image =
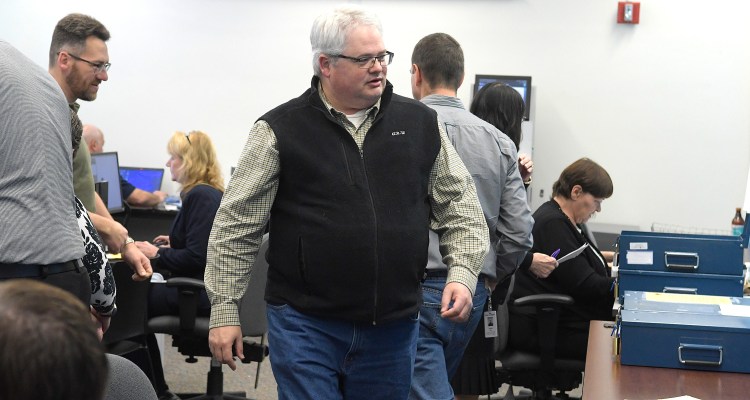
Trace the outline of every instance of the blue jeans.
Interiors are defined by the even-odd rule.
[[[375,325],[371,323],[357,323],[311,316],[302,313],[287,305],[267,304],[269,330],[269,345],[272,370],[277,383],[279,400],[292,399],[296,400],[379,399],[405,399],[408,395],[414,363],[418,330],[418,315],[411,317]]]
[[[427,277],[423,285],[423,304],[420,310],[420,320],[419,337],[417,343],[417,354],[409,399],[414,400],[453,400],[454,394],[449,381],[460,364],[463,353],[482,317],[489,291],[485,288],[484,279],[480,278],[475,291],[471,313],[468,320],[463,323],[457,323],[441,318],[440,313],[443,290],[446,283],[446,277],[434,278]]]

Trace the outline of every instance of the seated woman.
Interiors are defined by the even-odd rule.
[[[153,259],[154,268],[168,277],[189,277],[202,280],[206,264],[208,241],[214,218],[220,204],[224,189],[223,180],[214,147],[210,139],[204,132],[193,131],[187,134],[180,132],[174,133],[168,143],[167,149],[170,156],[166,166],[170,168],[172,179],[181,185],[182,206],[173,223],[169,236],[159,235],[154,240],[159,246],[146,242],[136,242],[137,247],[147,256]],[[178,295],[177,288],[168,288],[165,284],[153,283],[149,296],[149,318],[161,315],[178,315]],[[164,379],[159,352],[154,335],[149,335],[148,343],[155,380],[154,385],[160,399],[179,399],[170,392]],[[208,316],[210,312],[210,303],[204,290],[199,301],[198,315]]]
[[[556,356],[585,360],[590,320],[612,320],[612,307],[614,300],[613,286],[614,280],[602,254],[581,232],[580,225],[585,223],[597,212],[601,211],[601,203],[613,194],[613,183],[605,169],[588,158],[582,158],[565,168],[553,186],[553,196],[551,200],[541,205],[533,215],[535,222],[533,230],[534,245],[516,274],[515,286],[511,295],[511,300],[529,295],[547,293],[557,293],[570,295],[576,303],[562,311],[557,333]],[[538,352],[537,325],[534,309],[509,306],[510,318],[509,347]],[[551,272],[546,279],[539,279],[523,265],[532,263],[533,252],[551,254],[560,248],[559,255],[565,255],[585,244],[590,244],[580,255],[561,264]]]

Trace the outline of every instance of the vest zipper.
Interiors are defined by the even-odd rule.
[[[364,160],[364,155],[362,150],[361,157],[362,167],[365,183],[368,189],[368,198],[369,198],[374,222],[375,232],[373,243],[375,251],[374,276],[374,289],[373,296],[374,300],[373,309],[373,316],[372,325],[377,325],[377,305],[379,300],[378,295],[379,274],[378,273],[379,259],[377,250],[378,248],[378,239],[377,234],[378,220],[374,202],[370,188],[369,183],[366,164]]]

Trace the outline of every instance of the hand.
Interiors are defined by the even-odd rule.
[[[153,244],[160,247],[170,247],[170,239],[168,235],[159,235],[153,239]]]
[[[153,194],[157,196],[159,198],[159,202],[162,203],[165,201],[168,195],[166,192],[160,191],[154,191]]]
[[[209,329],[209,347],[214,359],[223,364],[227,364],[232,370],[236,370],[236,365],[232,353],[233,346],[235,351],[240,360],[244,360],[242,337],[241,326],[232,325],[213,328]]]
[[[153,272],[149,259],[140,251],[136,245],[129,244],[123,247],[121,251],[122,256],[125,261],[131,268],[134,272],[131,278],[135,281],[144,281],[148,279],[152,276]]]
[[[448,319],[454,322],[464,322],[468,319],[473,304],[471,291],[463,284],[456,282],[450,282],[444,287],[441,305],[441,317]],[[454,304],[450,307],[451,302]]]
[[[528,181],[531,176],[533,172],[533,162],[529,156],[523,153],[519,153],[518,165],[520,174],[524,182]]]
[[[528,270],[533,273],[537,278],[547,278],[554,270],[558,266],[558,262],[555,258],[542,253],[534,253],[533,256],[532,262]]]
[[[102,340],[104,332],[106,332],[110,325],[111,316],[100,315],[94,308],[90,306],[90,311],[92,320],[95,324],[97,328],[97,335],[100,341]]]
[[[152,244],[148,242],[142,241],[138,241],[134,243],[140,251],[148,258],[150,259],[156,257],[158,251],[158,247],[157,247]]]

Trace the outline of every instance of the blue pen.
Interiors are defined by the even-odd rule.
[[[561,250],[559,249],[555,250],[551,255],[551,257],[556,258],[558,254],[559,254]]]

